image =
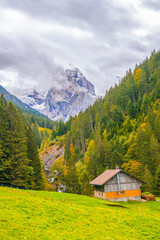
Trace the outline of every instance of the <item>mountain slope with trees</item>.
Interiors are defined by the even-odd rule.
[[[11,94],[4,88],[0,85],[0,95],[3,94],[3,95],[8,102],[11,101],[14,105],[18,107],[19,106],[21,110],[25,116],[25,117],[30,124],[35,123],[39,125],[41,127],[46,128],[53,129],[53,127],[58,125],[57,122],[55,122],[51,120],[46,116],[44,114],[40,113],[36,110],[32,108],[27,104],[23,102],[15,96]]]
[[[38,155],[38,147],[35,140],[33,133],[30,127],[27,126],[26,121],[20,109],[15,107],[12,102],[7,102],[2,94],[0,97],[0,184],[7,184],[21,187],[26,188],[39,189],[43,189],[46,181],[44,177],[42,166],[40,159]]]
[[[153,51],[150,58],[146,58],[143,63],[136,65],[134,70],[129,70],[119,84],[107,91],[104,98],[99,99],[84,112],[80,112],[77,118],[71,120],[70,129],[66,134],[65,151],[65,155],[63,163],[63,175],[62,183],[66,185],[66,191],[80,193],[88,195],[92,193],[92,186],[89,185],[89,182],[105,170],[115,168],[116,163],[121,168],[140,178],[146,182],[146,186],[144,186],[144,190],[150,191],[160,195],[159,183],[160,163],[160,74],[160,52]],[[53,165],[52,171],[58,170],[57,164]]]

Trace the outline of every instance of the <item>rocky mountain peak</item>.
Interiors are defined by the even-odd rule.
[[[66,71],[66,75],[69,81],[73,81],[77,83],[78,83],[79,86],[86,89],[88,93],[93,94],[91,95],[95,95],[94,85],[86,79],[84,75],[82,74],[78,68],[76,68],[72,70],[67,69]]]
[[[61,119],[65,121],[69,118],[70,114],[72,116],[78,115],[81,110],[83,111],[90,105],[95,101],[96,97],[94,87],[92,83],[88,81],[84,75],[80,71],[78,68],[72,70],[68,69],[60,76],[60,82],[57,78],[57,86],[53,85],[49,87],[48,91],[30,90],[32,89],[26,90],[19,90],[14,91],[15,95],[21,99],[24,102],[28,104],[38,111],[44,114],[53,120],[57,120]]]

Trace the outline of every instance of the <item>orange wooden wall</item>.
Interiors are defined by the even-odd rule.
[[[106,192],[106,197],[107,199],[114,198],[119,198],[123,197],[121,198],[126,197],[137,196],[141,195],[141,190],[139,189],[135,190],[129,190],[123,191],[123,193],[122,194],[118,194],[118,192]]]

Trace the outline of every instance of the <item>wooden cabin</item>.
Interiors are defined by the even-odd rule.
[[[139,201],[141,198],[141,192],[140,188],[143,182],[143,181],[120,169],[116,169],[112,170],[107,170],[92,181],[90,184],[94,185],[94,197],[99,198],[101,198],[110,201],[122,201],[135,200]]]

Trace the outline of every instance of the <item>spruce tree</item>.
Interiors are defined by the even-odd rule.
[[[41,146],[42,138],[40,135],[38,128],[38,126],[39,125],[36,124],[32,125],[32,130],[34,134],[36,142],[39,147]]]
[[[148,109],[149,103],[149,99],[147,95],[145,94],[143,97],[143,99],[141,107],[141,112],[145,114],[146,116]]]
[[[81,193],[80,186],[78,179],[77,171],[76,170],[75,165],[72,165],[72,167],[69,163],[67,166],[67,173],[65,177],[66,188],[66,192],[70,193],[74,193],[79,194]]]
[[[143,174],[143,178],[146,183],[146,189],[143,191],[152,192],[153,184],[153,177],[147,166],[148,165],[145,165]]]
[[[158,141],[154,135],[152,135],[150,139],[150,143],[151,155],[151,160],[149,166],[150,164],[150,170],[153,175],[154,176],[156,172],[156,170],[158,166],[160,163],[160,146],[158,142]]]
[[[160,114],[158,111],[156,118],[155,119],[154,128],[155,134],[159,142],[160,142]]]
[[[136,108],[132,101],[129,99],[127,107],[127,111],[130,117],[133,118],[135,117],[136,113]]]
[[[28,180],[29,172],[28,161],[26,153],[27,149],[26,142],[26,138],[24,126],[21,120],[21,116],[18,113],[14,105],[10,102],[9,103],[7,107],[7,110],[9,118],[9,128],[11,136],[10,146],[11,148],[11,154],[9,160],[10,163],[11,161],[11,169],[10,167],[11,175],[11,184],[14,185],[24,187],[29,187],[27,182]]]
[[[160,97],[160,80],[159,78],[156,84],[155,91],[155,99],[159,99]]]
[[[30,177],[30,181],[31,185],[33,183],[32,187],[35,189],[42,189],[44,183],[42,173],[42,166],[41,161],[38,154],[38,147],[36,143],[35,138],[32,131],[30,127],[28,127],[27,132],[27,156],[29,160],[29,166],[33,168],[33,172],[31,172],[32,181]]]
[[[154,188],[154,192],[156,196],[160,196],[160,165],[159,165],[156,172],[155,179]]]
[[[3,96],[1,96],[0,99],[0,182],[3,183],[10,184],[11,181],[10,172],[11,163],[10,158],[11,150],[10,146],[11,136],[9,130],[9,122],[8,115],[6,111],[6,108],[7,104]]]

